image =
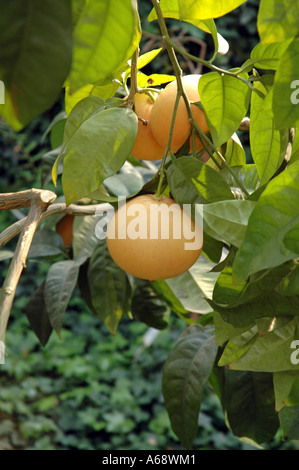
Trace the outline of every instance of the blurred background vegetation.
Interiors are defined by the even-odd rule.
[[[51,258],[28,262],[19,284],[7,332],[7,359],[0,371],[0,449],[22,449],[49,450],[70,449],[97,450],[180,449],[180,445],[171,430],[161,391],[161,376],[163,364],[185,324],[177,317],[171,318],[170,327],[154,336],[145,324],[127,319],[122,320],[116,335],[111,336],[99,319],[91,314],[76,291],[65,315],[61,339],[54,333],[43,349],[29,326],[25,311],[30,297],[43,280],[51,263]],[[44,138],[45,133],[52,120],[63,108],[63,94],[60,99],[48,112],[33,121],[24,131],[16,133],[9,129],[5,123],[0,120],[0,192],[12,192],[40,186],[49,162],[49,152],[55,146],[48,135]],[[230,42],[230,52],[225,56],[219,58],[218,63],[226,67],[239,66],[247,59],[250,51],[257,42],[256,19],[259,0],[250,0],[227,16],[216,21],[218,31]],[[208,388],[201,407],[198,436],[193,449],[230,450],[256,449],[236,439],[228,430],[218,399]],[[187,23],[183,24],[168,20],[169,32],[178,36],[181,45],[194,54],[209,58],[212,53],[212,42],[203,33]],[[141,52],[161,46],[157,24],[150,24],[144,19],[141,24],[145,32],[142,39]],[[27,213],[16,210],[11,212],[0,212],[0,231]],[[151,66],[150,73],[157,70],[172,74],[166,53],[162,52]],[[279,432],[275,440],[266,447],[271,450],[291,448],[291,444],[282,443]],[[192,64],[179,57],[184,73],[202,73]],[[149,0],[141,0],[140,5],[141,17],[145,19],[151,8]],[[9,261],[0,258],[0,276],[2,285]],[[4,248],[13,250],[17,240],[13,240]],[[248,136],[242,136],[244,146]]]

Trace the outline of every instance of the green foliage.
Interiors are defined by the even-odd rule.
[[[20,130],[34,118],[48,109],[59,97],[63,83],[69,72],[71,64],[72,48],[71,23],[71,0],[44,2],[44,7],[41,11],[38,2],[23,2],[18,0],[12,4],[2,1],[0,6],[2,13],[1,17],[0,60],[1,64],[0,71],[1,78],[5,85],[5,105],[0,104],[0,112],[13,129]]]
[[[65,90],[64,112],[56,115],[46,131],[52,146],[40,165],[42,186],[55,189],[67,205],[99,203],[99,213],[74,221],[72,249],[65,249],[55,231],[55,221],[42,223],[34,239],[28,259],[46,262],[47,268],[24,308],[31,326],[50,358],[47,366],[59,384],[65,385],[65,379],[73,381],[74,391],[49,388],[44,396],[32,376],[36,410],[45,413],[56,409],[56,402],[69,404],[62,412],[58,427],[47,415],[26,423],[24,434],[32,439],[47,431],[55,435],[55,445],[67,448],[109,448],[96,437],[91,441],[76,439],[82,429],[112,435],[111,444],[119,448],[132,448],[130,437],[137,423],[143,422],[146,412],[135,406],[135,397],[144,393],[143,385],[139,388],[135,367],[132,376],[136,389],[123,374],[128,341],[121,332],[124,325],[142,332],[150,325],[166,336],[174,318],[186,327],[165,362],[162,376],[163,398],[171,425],[170,429],[160,408],[149,427],[191,449],[198,434],[198,421],[207,383],[219,398],[229,428],[236,437],[267,448],[281,430],[283,438],[298,439],[298,363],[297,356],[299,296],[298,287],[299,228],[298,97],[298,3],[285,0],[261,0],[254,22],[259,34],[257,43],[237,65],[222,59],[229,46],[218,33],[218,21],[237,8],[246,11],[240,0],[222,2],[179,0],[152,1],[154,8],[139,21],[140,6],[130,0],[119,2],[92,1],[72,3],[72,21],[69,2],[47,3],[46,15],[53,20],[52,29],[44,27],[44,14],[31,2],[32,14],[26,16],[18,1],[13,7],[2,4],[3,21],[13,23],[14,29],[0,28],[0,45],[13,38],[0,71],[0,78],[5,82],[7,101],[0,108],[1,114],[14,129],[19,130],[54,103],[62,86]],[[190,270],[177,278],[149,283],[132,278],[114,263],[98,230],[104,223],[101,208],[115,209],[118,195],[125,198],[156,191],[173,197],[178,204],[191,204],[195,218],[199,205],[202,211],[204,237],[203,254]],[[205,146],[202,152],[189,151],[189,139],[175,155],[168,146],[161,163],[141,162],[130,157],[138,129],[133,96],[139,86],[150,95],[154,86],[162,86],[182,74],[173,51],[207,70],[197,83],[201,101],[196,104],[204,110],[210,131],[206,137],[189,119]],[[206,61],[167,38],[168,25],[174,23],[194,31],[212,44],[210,59]],[[157,35],[166,41],[172,70],[157,70],[161,47],[139,54],[144,21],[160,27]],[[102,325],[105,341],[100,341],[92,328],[86,345],[79,335],[81,325],[75,317],[68,325],[68,308],[78,287],[83,306],[94,314],[86,320],[88,325]],[[39,355],[30,354],[14,371],[16,378],[22,380],[29,369],[38,371]],[[146,362],[139,335],[134,336],[135,354],[127,359],[142,368]],[[250,117],[249,150],[245,151],[240,123],[246,116]],[[6,402],[6,412],[28,413],[14,400],[12,407]],[[67,353],[67,343],[59,343],[53,332],[70,339],[71,358]],[[26,25],[28,33],[20,50],[15,48]],[[153,345],[157,368],[161,371],[162,359]],[[7,375],[15,359],[12,353],[7,362]],[[4,262],[12,256],[9,246],[2,256]],[[74,417],[74,410],[79,403],[84,408]],[[151,371],[147,370],[147,387],[151,386]],[[36,35],[41,51],[32,47]],[[92,359],[89,363],[82,355],[87,350]],[[104,372],[104,379],[99,384],[95,377]],[[48,440],[41,441],[37,446],[51,446]],[[101,404],[94,414],[94,401]],[[15,94],[22,86],[27,93]],[[166,446],[167,438],[156,445]],[[27,67],[29,58],[35,67]],[[58,439],[61,429],[66,435]],[[114,385],[112,394],[107,385]]]

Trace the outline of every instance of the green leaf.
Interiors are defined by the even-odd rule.
[[[217,201],[219,202],[204,205],[203,210],[204,230],[212,236],[217,239],[233,245],[237,247],[240,246],[244,239],[247,227],[248,219],[254,208],[256,203],[252,201],[244,200],[230,200],[226,201]]]
[[[280,411],[284,406],[297,406],[299,403],[299,396],[298,392],[299,382],[299,377],[298,370],[290,370],[286,371],[278,372],[273,373],[273,382],[275,394],[275,405],[276,411]]]
[[[14,256],[14,252],[10,250],[7,250],[1,249],[0,254],[0,261],[1,261],[12,258]]]
[[[275,130],[274,118],[272,108],[270,110],[273,88],[271,88],[267,95],[267,89],[265,85],[260,82],[256,82],[254,86],[267,96],[263,99],[254,92],[251,99],[250,116],[251,120],[250,131],[250,145],[253,159],[256,165],[259,175],[261,185],[265,184],[275,173],[283,161],[286,151],[288,140],[288,130],[281,131]]]
[[[234,176],[240,180],[247,191],[253,197],[255,192],[260,186],[260,182],[258,172],[255,164],[246,164],[244,165],[239,165],[231,167],[230,171],[224,167],[221,171],[221,176],[227,183],[235,192],[235,193],[240,194],[240,188],[236,187],[236,181]],[[255,200],[254,198],[250,200]]]
[[[160,280],[156,281],[153,281],[152,284],[153,287],[158,294],[162,295],[173,312],[181,318],[182,318],[189,323],[194,323],[190,319],[189,313],[183,306],[181,302],[174,293],[167,282],[164,280]]]
[[[95,2],[88,2],[77,23],[74,32],[74,45],[72,69],[68,78],[68,82],[72,91],[76,90],[87,84],[95,84],[101,79],[109,76],[117,71],[132,55],[139,43],[141,32],[136,2],[131,0],[125,0],[121,2],[117,0],[99,0]]]
[[[88,215],[86,216],[75,217],[74,221],[73,232],[73,255],[74,259],[78,259],[84,257],[89,257],[92,255],[93,251],[99,240],[96,235],[96,226],[100,219],[96,216]]]
[[[181,18],[198,19],[205,20],[203,19],[217,18],[225,15],[231,11],[235,9],[245,2],[247,0],[218,0],[217,3],[213,2],[209,0],[202,0],[199,2],[194,2],[194,0],[178,0],[180,15]]]
[[[279,412],[279,420],[283,435],[283,438],[288,439],[292,439],[299,440],[299,405],[295,406],[289,407],[283,407]]]
[[[289,39],[284,41],[267,44],[259,43],[252,49],[250,56],[253,61],[256,68],[265,69],[270,70],[268,69],[276,70],[278,66],[279,60],[289,45],[292,39]]]
[[[34,292],[26,305],[25,312],[31,327],[34,332],[39,340],[41,345],[44,346],[46,345],[49,339],[52,332],[53,328],[50,321],[46,306],[45,299],[44,289],[45,285],[45,280]]]
[[[247,371],[234,371],[225,369],[224,376],[224,382],[222,395],[223,405],[229,426],[235,436],[242,438],[248,438],[259,444],[271,441],[274,437],[278,429],[279,425],[277,414],[274,407],[274,396],[273,389],[272,374],[268,373],[258,373]]]
[[[50,322],[54,330],[58,333],[60,333],[62,326],[63,316],[77,282],[79,270],[80,262],[72,260],[66,260],[62,261],[59,261],[51,265],[48,271],[44,287],[44,295],[46,308],[48,313]]]
[[[281,284],[288,275],[294,271],[294,262],[288,262],[271,269],[265,270],[258,276],[252,276],[252,278],[246,282],[237,285],[233,282],[232,271],[232,265],[233,261],[231,261],[220,274],[217,280],[213,293],[213,300],[222,305],[227,305],[232,307],[241,305],[269,294],[274,290],[280,294],[280,290]]]
[[[63,168],[62,183],[67,205],[86,196],[99,188],[105,179],[117,172],[128,158],[133,147],[137,132],[137,117],[135,113],[129,109],[121,108],[111,108],[103,110],[101,109],[87,118],[74,133],[66,144]]]
[[[36,232],[33,238],[28,255],[28,258],[45,257],[59,255],[63,254],[63,242],[60,236],[54,230],[46,229],[41,229]]]
[[[181,275],[166,281],[172,291],[179,300],[185,309],[192,312],[200,314],[206,314],[212,310],[204,298],[212,297],[213,289],[218,276],[218,273],[211,272],[211,268],[215,265],[202,255],[201,255],[191,268],[186,272]]]
[[[236,166],[245,165],[246,163],[246,156],[245,151],[239,138],[237,134],[235,132],[228,140],[226,144],[226,149],[225,154],[224,156],[230,166]]]
[[[70,0],[44,0],[42,9],[39,2],[35,0],[28,1],[16,0],[12,3],[1,0],[0,5],[1,10],[0,27],[0,78],[5,84],[5,104],[0,104],[0,113],[12,128],[18,131],[31,122],[34,118],[50,108],[58,98],[65,80],[70,70],[72,54],[72,29],[71,6]]]
[[[249,219],[245,238],[237,253],[234,264],[233,275],[235,282],[242,282],[246,280],[248,276],[261,270],[277,266],[289,260],[297,257],[298,253],[293,252],[284,245],[283,240],[288,233],[299,223],[298,207],[299,203],[299,163],[297,160],[279,175],[270,181],[257,203]]]
[[[299,49],[299,38],[295,38],[290,44],[280,59],[274,81],[273,94],[273,110],[276,129],[283,129],[293,127],[299,119],[298,92],[299,80],[298,82],[299,70],[298,59]]]
[[[190,156],[184,156],[179,158],[167,168],[167,178],[170,189],[176,202],[181,205],[187,203],[192,204],[196,203],[201,204],[216,202],[220,200],[233,199],[233,195],[228,184],[225,181],[220,174],[198,160]]]
[[[167,327],[168,325],[170,314],[170,309],[163,296],[157,294],[153,287],[151,282],[136,278],[134,281],[134,287],[131,300],[131,311],[134,318],[144,323],[150,327],[161,330]]]
[[[160,4],[164,17],[171,17],[192,23],[198,20],[203,20],[220,17],[235,9],[247,0],[227,0],[229,1],[219,0],[216,4],[212,3],[208,0],[204,0],[200,2],[194,2],[194,0],[160,0]],[[155,20],[155,13],[153,10],[149,16],[149,21]]]
[[[299,160],[299,128],[298,126],[295,130],[295,134],[292,146],[292,150],[289,164]]]
[[[299,295],[299,267],[298,265],[294,265],[288,274],[284,277],[276,288],[276,291],[280,293],[281,295],[290,296],[295,295]]]
[[[95,96],[105,100],[113,96],[119,87],[119,83],[115,80],[102,80],[101,83],[95,84],[87,84],[75,91],[71,93],[70,86],[65,86],[65,109],[68,116],[71,111],[78,102],[83,99],[89,96]]]
[[[137,64],[137,69],[139,70],[147,65],[153,60],[157,57],[157,56],[162,50],[162,48],[157,48],[159,49],[154,49],[143,54],[142,54],[138,57]]]
[[[205,32],[212,35],[213,40],[214,44],[214,57],[217,53],[224,54],[228,51],[229,47],[227,42],[218,32],[214,21],[211,16],[205,19],[198,19],[189,17],[188,10],[186,13],[187,16],[182,16],[179,8],[179,4],[178,0],[161,0],[160,3],[160,7],[162,11],[164,18],[174,18],[179,20],[188,22]],[[153,8],[148,17],[148,21],[152,21],[158,18],[154,9]]]
[[[288,370],[298,370],[298,365],[292,363],[291,358],[292,349],[291,345],[295,338],[296,329],[299,320],[294,318],[290,320],[286,319],[281,319],[282,325],[274,328],[262,334],[258,334],[258,328],[256,325],[250,330],[243,333],[239,336],[232,339],[228,342],[219,361],[219,366],[229,365],[230,369],[237,370],[249,370],[258,372],[274,372]]]
[[[246,83],[234,77],[224,74],[220,74],[216,72],[210,72],[202,76],[199,81],[198,87],[201,103],[204,109],[214,145],[218,148],[231,137],[238,128],[248,109],[250,96],[250,90]]]
[[[107,249],[106,240],[100,240],[96,246],[91,257],[88,269],[88,279],[91,301],[94,313],[99,316],[110,333],[114,335],[116,333],[119,322],[123,314],[126,314],[128,310],[128,300],[130,289],[126,273],[117,266],[112,259]]]
[[[52,176],[53,182],[56,187],[57,183],[57,178],[61,164],[62,159],[64,155],[65,149],[68,143],[73,136],[78,130],[83,122],[94,113],[100,110],[104,106],[104,102],[101,98],[97,97],[86,97],[78,102],[74,107],[71,112],[66,121],[64,129],[64,133],[62,145],[58,156],[56,159],[52,169]]]
[[[297,0],[261,0],[258,13],[257,24],[258,32],[262,43],[269,43],[280,42],[297,35],[299,28],[299,13]]]
[[[217,350],[214,336],[207,332],[199,325],[191,325],[182,333],[167,359],[163,368],[162,389],[166,408],[169,415],[172,429],[179,439],[184,448],[190,448],[196,436],[198,429],[198,418],[203,391],[212,369],[214,362]]]

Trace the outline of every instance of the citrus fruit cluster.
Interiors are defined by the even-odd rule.
[[[138,131],[134,146],[131,155],[137,159],[142,160],[158,160],[162,158],[168,142],[172,119],[177,93],[177,80],[171,82],[163,89],[159,92],[151,92],[151,97],[146,93],[137,93],[135,96],[135,111],[138,117]],[[207,121],[203,110],[193,103],[200,102],[200,97],[198,91],[198,82],[201,76],[200,74],[190,74],[182,77],[182,84],[186,95],[189,101],[193,118],[198,127],[205,133],[209,132]],[[178,151],[187,140],[191,130],[191,125],[189,121],[187,109],[183,97],[180,97],[175,119],[171,141],[171,149],[174,153]],[[198,136],[196,136],[196,150],[200,150],[203,146]]]

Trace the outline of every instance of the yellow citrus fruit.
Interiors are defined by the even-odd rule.
[[[73,241],[73,228],[74,216],[70,214],[65,216],[56,224],[56,230],[58,234],[62,237],[64,247],[71,245],[72,245]]]
[[[138,129],[136,139],[131,154],[135,158],[141,160],[150,160],[152,161],[161,159],[164,153],[164,149],[155,139],[152,133],[151,126],[151,112],[154,103],[146,93],[137,93],[135,96],[135,111],[139,119],[138,122]]]
[[[157,142],[164,148],[167,144],[175,102],[177,94],[177,81],[171,81],[159,94],[153,106],[151,114],[151,127],[153,135]],[[191,128],[185,103],[182,96],[179,101],[173,132],[171,147],[175,153],[184,144],[188,137]],[[198,92],[198,82],[201,76],[200,74],[187,75],[182,77],[182,82],[184,90],[190,102],[197,102],[201,100]],[[191,109],[194,120],[198,126],[204,133],[208,133],[209,130],[204,111],[194,104],[191,104]],[[196,138],[196,150],[200,150],[203,146],[197,135]]]
[[[171,198],[164,196],[157,200],[153,194],[148,194],[135,197],[125,203],[116,211],[108,225],[106,236],[107,246],[112,258],[118,266],[128,273],[138,278],[146,279],[151,281],[172,278],[187,271],[197,260],[202,250],[202,231],[198,224]]]

